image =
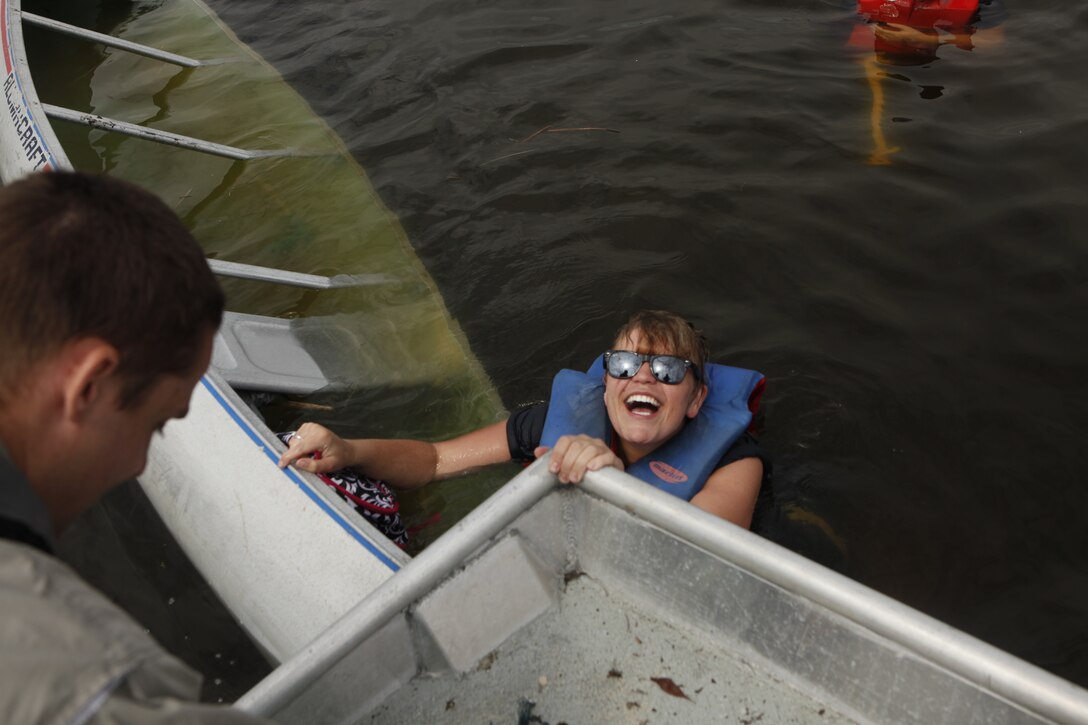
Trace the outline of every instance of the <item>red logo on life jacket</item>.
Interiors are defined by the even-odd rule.
[[[655,460],[649,463],[649,468],[654,474],[665,483],[674,484],[680,484],[685,482],[689,479],[686,474],[664,462]]]

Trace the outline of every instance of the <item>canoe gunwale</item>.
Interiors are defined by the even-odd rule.
[[[71,170],[71,165],[49,122],[32,81],[23,38],[21,0],[0,0],[0,38],[4,59],[4,92],[8,113],[0,114],[0,180],[6,183],[32,172],[54,170]]]

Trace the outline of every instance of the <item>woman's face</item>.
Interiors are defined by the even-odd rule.
[[[679,432],[687,418],[695,418],[706,396],[707,389],[690,370],[680,384],[671,385],[660,382],[651,373],[649,363],[643,363],[635,376],[624,379],[617,379],[605,373],[605,402],[610,421],[620,441],[621,452],[626,463],[633,463],[662,445]],[[642,354],[677,354],[674,350],[652,349],[643,343],[640,331],[636,329],[627,337],[616,341],[613,349],[630,351]]]

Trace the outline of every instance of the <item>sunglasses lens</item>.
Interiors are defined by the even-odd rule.
[[[687,373],[688,363],[682,359],[671,355],[645,356],[627,351],[611,351],[606,359],[606,368],[609,375],[618,379],[627,379],[635,376],[645,361],[650,361],[652,374],[659,381],[666,384],[674,385],[682,382]]]
[[[622,351],[615,351],[608,357],[607,364],[607,370],[610,375],[616,378],[621,379],[629,378],[636,375],[643,362],[641,356],[630,352]]]
[[[679,384],[683,379],[687,371],[687,365],[684,360],[671,356],[657,356],[652,359],[651,370],[655,378],[660,381],[667,384]]]

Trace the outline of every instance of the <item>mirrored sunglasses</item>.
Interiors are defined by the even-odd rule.
[[[676,385],[682,382],[690,368],[698,380],[699,376],[697,369],[691,361],[671,355],[645,355],[629,351],[617,350],[612,350],[605,353],[604,358],[604,366],[607,373],[611,376],[618,379],[626,379],[635,376],[645,362],[649,362],[651,372],[656,379],[664,384]]]

